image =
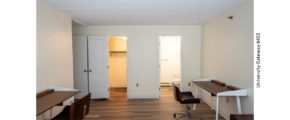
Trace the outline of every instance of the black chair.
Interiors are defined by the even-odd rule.
[[[61,113],[60,113],[51,120],[83,120],[84,117],[89,113],[90,103],[91,94],[89,92],[89,94],[80,99],[75,101],[72,105],[68,106],[67,106],[63,109]]]
[[[90,105],[91,93],[89,93],[89,94],[85,96],[79,100],[77,100],[77,107],[76,112],[77,110],[76,115],[76,120],[83,120],[84,117],[89,113]]]
[[[177,120],[184,117],[189,117],[191,120],[190,108],[189,104],[196,104],[200,103],[200,99],[194,97],[191,92],[180,92],[179,86],[178,88],[177,85],[173,84],[172,88],[173,86],[173,89],[175,98],[179,103],[184,104],[185,104],[185,112],[183,113],[174,113],[173,116],[175,120]],[[176,115],[181,115],[180,117],[176,118],[178,116]]]

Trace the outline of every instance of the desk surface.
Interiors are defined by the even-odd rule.
[[[217,93],[221,92],[230,91],[234,89],[229,89],[228,87],[221,85],[211,81],[192,81],[193,83],[200,87],[209,92],[213,95],[216,96],[217,94]]]
[[[36,114],[39,115],[44,112],[61,103],[71,97],[78,93],[80,91],[54,91],[48,94],[43,95],[39,97],[37,97],[37,109]]]

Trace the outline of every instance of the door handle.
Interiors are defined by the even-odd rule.
[[[89,68],[89,72],[92,72],[91,68],[90,70]]]
[[[84,68],[84,72],[87,72],[86,68],[85,70]]]

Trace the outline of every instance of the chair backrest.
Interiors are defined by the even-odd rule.
[[[85,96],[79,100],[74,103],[75,106],[74,107],[76,108],[75,113],[75,120],[83,120],[83,119],[85,116],[86,115],[89,113],[90,106],[90,102],[91,94],[90,92],[89,94]]]
[[[175,100],[176,99],[177,100],[176,92],[175,87],[175,83],[172,83],[172,88]]]
[[[179,89],[176,85],[176,84],[173,83],[172,85],[175,99],[178,101],[182,100],[181,99],[181,94]]]

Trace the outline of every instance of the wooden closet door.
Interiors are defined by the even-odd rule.
[[[87,36],[73,36],[73,54],[74,72],[74,88],[80,90],[80,92],[76,95],[75,96],[76,99],[78,99],[88,94],[88,81],[87,58]]]
[[[108,98],[109,96],[109,92],[108,69],[108,42],[107,37],[93,36],[88,36],[88,42],[89,68],[89,90],[91,93],[91,98],[93,99],[104,98]]]

